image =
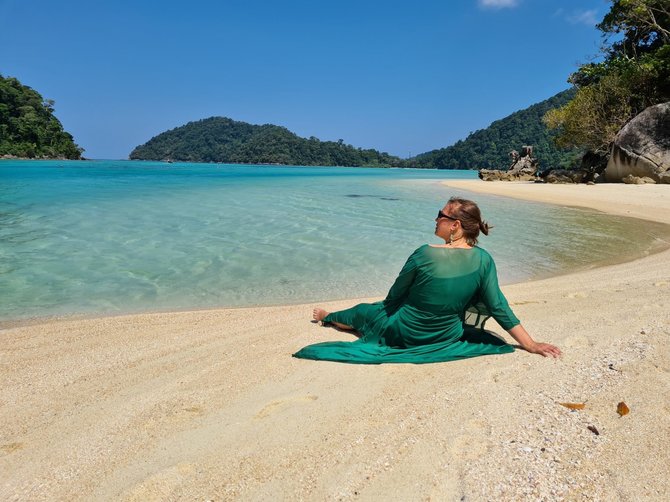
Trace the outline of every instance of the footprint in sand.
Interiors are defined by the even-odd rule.
[[[652,284],[656,287],[666,287],[666,286],[670,285],[670,282],[664,281],[659,281]]]
[[[306,396],[302,396],[294,397],[272,401],[256,414],[254,418],[259,419],[266,417],[297,404],[301,404],[317,400],[319,396],[308,395]]]
[[[581,298],[585,298],[588,296],[583,292],[574,292],[576,293],[571,293],[567,295],[566,294],[566,298],[570,298],[572,299],[576,298],[581,299]]]
[[[6,453],[13,453],[13,452],[23,448],[24,444],[20,442],[14,442],[16,443],[11,443],[2,445],[0,446],[0,450],[1,450]]]
[[[466,432],[455,437],[451,442],[449,448],[452,453],[459,458],[467,461],[474,460],[484,455],[488,452],[490,447],[488,442],[482,438],[487,436],[486,432],[489,428],[487,422],[483,419],[470,419],[465,425]]]
[[[182,463],[171,466],[149,476],[126,491],[121,498],[126,502],[138,502],[168,500],[173,498],[172,494],[191,474],[195,472],[195,465],[187,463]]]
[[[469,461],[474,460],[486,454],[489,450],[489,446],[487,442],[474,435],[469,435],[465,434],[456,437],[450,444],[449,448],[452,454],[459,459]]]
[[[204,409],[199,406],[193,406],[185,408],[184,409],[185,412],[197,415],[203,415],[204,413]]]

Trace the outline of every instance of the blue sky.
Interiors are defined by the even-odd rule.
[[[125,159],[133,148],[161,132],[209,116],[223,116],[256,124],[270,123],[282,125],[301,136],[344,141],[358,147],[374,148],[403,157],[450,145],[506,115],[547,98],[568,87],[566,79],[578,66],[597,56],[601,38],[594,26],[608,10],[610,3],[603,0],[388,0],[288,1],[228,0],[155,1],[141,0],[0,0],[0,74],[16,77],[56,103],[56,115],[90,158]]]

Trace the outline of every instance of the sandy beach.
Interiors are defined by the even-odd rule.
[[[516,313],[534,338],[560,345],[565,355],[554,361],[523,352],[439,364],[363,366],[293,359],[290,355],[303,346],[321,340],[349,339],[349,335],[309,322],[312,305],[147,314],[89,319],[60,319],[0,330],[0,500],[428,500],[451,501],[506,500],[670,500],[670,350],[670,250],[630,262],[502,288]],[[670,187],[661,185],[611,185],[579,186],[449,180],[448,187],[596,210],[670,224]],[[352,305],[352,300],[321,305],[332,310]],[[571,411],[560,402],[585,403],[583,410]],[[631,411],[620,417],[616,405],[623,400]],[[510,339],[492,320],[488,327]]]

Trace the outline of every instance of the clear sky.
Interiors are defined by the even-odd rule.
[[[161,132],[209,116],[223,116],[256,124],[270,123],[284,126],[301,136],[344,141],[358,147],[373,148],[404,157],[447,146],[507,115],[567,89],[566,78],[582,63],[592,60],[598,53],[601,38],[594,26],[610,8],[605,0],[310,0],[189,0],[0,0],[0,74],[15,77],[55,102],[56,115],[90,158],[125,159],[133,148]]]

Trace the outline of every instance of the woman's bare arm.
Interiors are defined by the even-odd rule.
[[[507,331],[519,344],[523,349],[531,353],[542,355],[544,357],[550,356],[555,358],[561,356],[561,350],[557,347],[551,344],[538,342],[535,342],[522,325],[520,323]]]

